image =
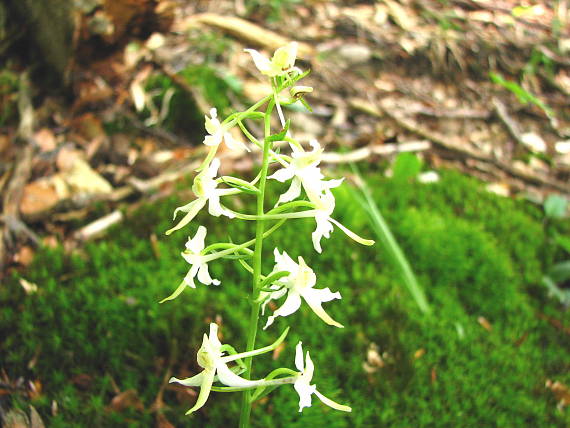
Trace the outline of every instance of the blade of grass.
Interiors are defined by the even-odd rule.
[[[421,311],[426,314],[430,314],[431,310],[421,286],[417,280],[413,271],[406,257],[377,206],[365,181],[362,177],[356,165],[351,163],[351,167],[359,182],[358,187],[361,193],[355,192],[350,192],[354,198],[368,213],[371,226],[394,264],[400,273],[403,281]]]

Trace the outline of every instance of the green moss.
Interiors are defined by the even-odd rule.
[[[569,413],[557,412],[555,399],[543,385],[548,378],[570,384],[567,336],[535,315],[541,311],[568,324],[570,318],[536,286],[542,274],[541,255],[546,242],[540,211],[524,203],[490,195],[476,182],[453,173],[444,173],[441,183],[426,185],[393,182],[378,178],[370,179],[377,201],[419,277],[434,310],[433,317],[422,316],[380,249],[357,246],[338,230],[322,242],[324,253],[317,257],[309,240],[315,222],[301,219],[281,229],[265,243],[268,251],[277,245],[294,257],[302,255],[317,273],[319,286],[341,291],[343,299],[325,306],[332,316],[347,327],[336,330],[321,323],[306,307],[285,320],[278,318],[273,327],[259,334],[258,344],[269,344],[290,320],[293,329],[277,362],[268,357],[256,360],[254,375],[261,376],[278,365],[293,367],[294,345],[301,339],[317,365],[314,381],[322,393],[355,409],[352,414],[341,414],[317,403],[298,414],[297,396],[291,388],[280,388],[253,409],[254,426],[301,427],[323,425],[339,427],[510,426],[562,427],[570,424]],[[40,286],[37,294],[25,296],[15,277],[0,289],[0,303],[5,309],[0,320],[0,366],[13,378],[39,379],[45,388],[41,399],[33,403],[52,426],[150,426],[155,422],[150,410],[115,413],[104,410],[114,395],[114,384],[122,391],[133,388],[149,410],[171,360],[174,375],[196,371],[195,353],[208,322],[220,316],[224,340],[242,350],[248,302],[243,293],[250,289],[250,278],[231,262],[211,263],[212,276],[222,279],[222,286],[187,290],[175,302],[156,304],[175,288],[188,267],[179,254],[188,235],[194,233],[199,222],[207,224],[211,241],[231,237],[237,242],[251,237],[251,224],[211,220],[204,215],[186,231],[167,238],[161,233],[170,227],[171,212],[180,201],[170,200],[144,208],[111,234],[114,239],[93,243],[71,258],[59,250],[43,250],[24,277]],[[212,394],[206,407],[191,418],[183,416],[191,402],[181,404],[173,390],[165,391],[166,417],[177,426],[235,426],[240,402],[235,394]],[[345,187],[337,192],[336,218],[362,235],[371,236],[366,220]],[[385,365],[368,374],[362,369],[370,343],[376,343]],[[159,259],[155,257],[149,240],[150,233],[159,235]],[[58,402],[58,416],[50,416],[52,399]],[[477,318],[484,317],[491,325],[490,332],[481,325]],[[265,262],[268,269],[273,263],[269,256]]]

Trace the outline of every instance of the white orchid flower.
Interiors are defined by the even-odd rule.
[[[302,342],[299,342],[296,347],[295,366],[301,372],[294,383],[294,387],[300,397],[299,404],[299,412],[302,412],[303,408],[307,407],[311,407],[312,401],[311,397],[313,393],[326,405],[340,411],[351,412],[352,408],[348,406],[339,404],[323,395],[316,389],[316,385],[310,385],[314,371],[314,365],[307,350],[305,361],[303,358]]]
[[[186,287],[197,288],[193,279],[197,277],[198,281],[205,285],[220,285],[220,281],[216,279],[211,278],[207,263],[221,256],[217,254],[202,255],[205,245],[205,238],[208,230],[203,226],[199,226],[198,230],[193,238],[189,238],[186,244],[186,250],[181,253],[182,257],[192,266],[177,289],[169,296],[159,303],[174,299],[179,296]]]
[[[318,203],[324,191],[338,186],[342,183],[343,179],[332,180],[324,181],[324,176],[318,167],[323,150],[318,142],[314,139],[309,142],[313,150],[307,152],[291,143],[292,152],[292,161],[284,168],[277,171],[268,178],[283,182],[292,179],[291,185],[287,191],[279,197],[277,204],[289,202],[300,196],[302,186],[311,202]]]
[[[235,217],[235,214],[230,210],[222,206],[220,202],[220,197],[237,193],[239,191],[235,189],[217,189],[218,182],[215,180],[220,164],[220,160],[215,157],[206,169],[196,176],[192,188],[197,198],[191,202],[183,206],[176,208],[174,212],[174,220],[179,211],[187,213],[176,226],[168,230],[166,233],[168,235],[190,223],[202,208],[208,203],[208,210],[211,215],[218,217],[224,215],[230,218]]]
[[[228,147],[233,150],[245,150],[250,151],[243,142],[234,139],[230,132],[221,124],[217,117],[217,112],[216,108],[211,108],[210,113],[211,117],[205,116],[205,128],[209,135],[206,136],[203,143],[208,146],[218,146],[223,140]]]
[[[277,248],[274,250],[275,262],[274,272],[289,272],[288,276],[282,277],[270,287],[276,291],[270,292],[262,292],[261,298],[263,299],[262,314],[269,300],[280,298],[287,293],[287,298],[282,306],[276,310],[272,316],[269,316],[264,329],[270,326],[278,316],[287,316],[297,311],[301,305],[302,298],[315,313],[320,318],[329,325],[341,328],[344,327],[328,315],[322,307],[322,303],[341,298],[340,292],[333,293],[329,288],[319,289],[314,288],[316,281],[316,276],[312,269],[308,267],[302,257],[299,257],[299,264],[295,263],[285,251],[281,255]]]
[[[242,353],[224,356],[224,351],[231,347],[228,345],[223,345],[218,338],[218,325],[211,322],[209,336],[204,333],[202,345],[197,354],[197,362],[204,370],[198,374],[192,377],[184,379],[171,378],[168,383],[178,383],[185,386],[195,386],[200,387],[200,392],[197,400],[195,404],[186,414],[190,414],[201,408],[206,402],[212,389],[214,381],[218,381],[226,386],[247,389],[265,384],[265,380],[248,380],[239,376],[227,366],[227,363],[273,350],[285,338],[285,332],[273,345],[260,349]]]
[[[213,257],[200,254],[205,247],[205,237],[207,233],[207,228],[200,225],[193,239],[189,238],[186,244],[186,251],[182,252],[182,257],[192,266],[184,279],[185,284],[191,288],[195,288],[194,279],[196,276],[200,282],[205,285],[220,285],[220,281],[216,279],[212,279],[209,273],[207,262]]]
[[[322,253],[322,248],[320,242],[322,237],[329,238],[330,234],[333,230],[333,225],[335,225],[343,231],[348,236],[360,244],[369,246],[374,244],[375,241],[362,238],[331,217],[335,207],[335,197],[329,189],[326,189],[316,205],[316,213],[314,216],[316,223],[316,228],[312,235],[313,246],[318,253]]]
[[[290,42],[288,45],[278,48],[275,52],[271,60],[264,56],[254,49],[246,49],[243,51],[250,53],[255,64],[262,74],[272,77],[284,75],[294,70],[301,71],[294,67],[297,54],[298,44],[297,42]]]

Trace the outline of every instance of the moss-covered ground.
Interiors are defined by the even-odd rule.
[[[435,184],[398,183],[382,178],[370,179],[375,198],[422,283],[434,313],[430,316],[422,315],[380,248],[359,247],[336,229],[330,240],[323,240],[324,253],[317,257],[310,242],[313,220],[292,221],[267,241],[269,251],[276,243],[294,257],[302,255],[318,275],[318,286],[340,290],[344,299],[325,305],[330,314],[347,328],[337,330],[324,324],[305,306],[291,317],[293,328],[276,362],[268,355],[256,359],[254,373],[260,376],[277,366],[293,367],[294,346],[301,337],[316,364],[314,381],[323,393],[354,408],[350,415],[336,412],[313,399],[313,406],[298,414],[298,396],[291,387],[281,387],[253,408],[255,427],[569,427],[570,410],[558,411],[553,393],[544,387],[547,379],[570,385],[570,342],[568,334],[545,320],[541,313],[569,325],[570,317],[557,302],[549,299],[540,284],[545,256],[549,251],[540,209],[527,203],[488,194],[476,181],[448,172]],[[100,427],[153,426],[156,420],[151,408],[169,364],[173,375],[182,377],[198,371],[194,355],[210,320],[222,322],[223,341],[243,350],[248,304],[243,292],[250,289],[250,278],[230,261],[211,263],[210,271],[223,285],[186,290],[177,300],[160,305],[156,303],[175,289],[188,267],[179,254],[189,233],[193,234],[198,223],[168,238],[162,233],[171,226],[171,212],[181,202],[173,199],[144,208],[104,240],[87,245],[81,253],[68,257],[60,250],[42,250],[31,269],[21,275],[39,286],[39,292],[27,296],[15,277],[0,288],[0,367],[10,377],[39,381],[43,390],[33,402],[50,427]],[[164,414],[175,426],[214,427],[236,426],[240,398],[234,394],[212,393],[206,406],[190,418],[183,415],[196,398],[166,389]],[[366,218],[345,183],[337,193],[336,218],[363,236],[373,237]],[[231,235],[234,242],[250,238],[251,224],[210,220],[205,215],[198,219],[209,227],[209,243]],[[135,389],[146,408],[112,412],[107,407],[117,390]],[[290,319],[278,318],[272,328],[258,335],[258,344],[270,344]],[[363,366],[371,343],[377,346],[383,362],[365,372]],[[10,396],[12,406],[26,406],[27,400],[15,393]],[[148,237],[153,233],[159,236],[157,255]],[[273,265],[268,250],[267,269]],[[53,416],[53,401],[57,402],[57,414]]]

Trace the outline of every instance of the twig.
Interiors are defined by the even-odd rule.
[[[432,147],[430,141],[412,141],[398,144],[372,145],[352,151],[344,153],[333,153],[335,152],[324,153],[321,158],[322,162],[329,163],[346,163],[359,161],[367,158],[373,155],[379,155],[384,156],[402,152],[414,152],[427,150]]]
[[[526,181],[531,183],[540,184],[560,191],[566,194],[570,194],[570,185],[538,175],[538,174],[515,167],[473,148],[448,141],[426,129],[420,127],[408,119],[392,112],[380,104],[374,104],[362,99],[354,98],[348,101],[352,107],[376,117],[386,116],[394,121],[402,128],[406,130],[430,141],[436,146],[463,156],[492,164],[498,167],[512,176]]]
[[[124,217],[121,211],[116,210],[111,213],[98,219],[75,232],[74,237],[81,241],[85,241],[90,240],[102,235],[106,230],[112,226],[121,222]]]
[[[12,174],[6,188],[3,200],[3,212],[4,226],[0,236],[0,273],[3,273],[8,254],[15,246],[18,236],[25,235],[37,244],[37,236],[30,231],[24,223],[20,220],[19,211],[20,202],[23,195],[23,190],[30,176],[34,151],[33,132],[35,117],[31,97],[31,90],[28,72],[21,74],[18,98],[18,108],[20,116],[20,121],[17,136],[17,140],[21,145]]]
[[[520,146],[526,146],[522,138],[521,133],[518,126],[510,116],[505,105],[498,99],[495,96],[492,101],[494,107],[494,111],[496,112],[498,117],[509,133],[515,140]]]
[[[190,21],[190,26],[194,23],[199,23],[218,28],[240,39],[244,40],[257,46],[262,46],[266,48],[274,50],[289,43],[290,40],[274,32],[261,27],[249,21],[240,18],[220,15],[211,13],[195,15]],[[298,52],[301,57],[313,55],[314,49],[309,45],[305,43],[299,43],[298,48]]]

